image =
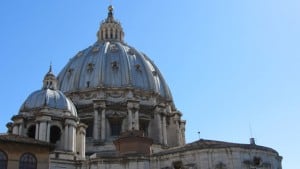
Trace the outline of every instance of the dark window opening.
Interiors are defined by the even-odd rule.
[[[113,39],[113,29],[110,29],[110,38]]]
[[[108,30],[105,30],[105,39],[109,38],[108,37]]]
[[[173,162],[173,165],[174,169],[183,169],[183,163],[180,161],[175,161],[177,162]]]
[[[29,127],[27,132],[27,136],[31,138],[35,138],[36,128],[36,127],[37,126],[33,125]]]
[[[86,133],[86,137],[93,137],[93,121],[92,121],[88,119],[89,120],[83,120],[81,121],[85,124],[87,124],[88,128],[87,126]]]
[[[116,29],[115,34],[115,39],[119,38],[118,37],[118,33]]]
[[[29,153],[24,153],[20,158],[19,165],[19,169],[36,169],[37,167],[37,160],[35,156],[33,154]]]
[[[139,127],[142,132],[143,130],[144,135],[147,136],[148,136],[148,131],[149,121],[147,120],[139,120]]]
[[[122,122],[120,118],[114,118],[109,120],[111,131],[111,136],[119,136],[121,132]]]
[[[7,157],[6,153],[0,150],[0,169],[7,169]]]
[[[253,160],[253,162],[255,166],[259,166],[261,163],[261,158],[258,157],[254,157]]]
[[[61,131],[59,127],[55,126],[51,126],[50,131],[50,142],[54,144],[59,140],[60,140],[61,135]]]

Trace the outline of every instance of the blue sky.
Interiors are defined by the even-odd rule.
[[[140,1],[136,0],[124,1],[114,0],[113,4],[115,8],[115,17],[121,22],[124,29],[126,42],[149,56],[161,70],[172,92],[176,106],[183,114],[183,119],[187,120],[186,133],[186,138],[189,143],[198,139],[197,131],[201,132],[201,138],[243,143],[248,143],[251,136],[255,137],[257,144],[275,148],[283,157],[283,168],[288,169],[298,167],[300,134],[299,120],[300,82],[299,76],[300,68],[300,1],[294,0],[195,0],[179,1],[163,0]],[[19,108],[28,95],[42,86],[42,80],[52,61],[54,71],[57,75],[65,64],[79,51],[95,43],[99,24],[107,15],[107,8],[109,1],[92,0],[86,1],[77,0],[25,1],[18,0],[12,1],[2,0],[0,4],[0,47],[2,62],[0,62],[1,91],[0,106],[0,132],[6,132],[5,124],[10,121],[11,116],[17,114]]]

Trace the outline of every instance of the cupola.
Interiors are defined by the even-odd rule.
[[[100,29],[97,33],[98,41],[116,41],[123,42],[123,40],[124,34],[123,29],[120,23],[114,19],[113,12],[113,6],[110,5],[108,8],[108,15],[106,19],[101,23]]]
[[[48,72],[45,76],[43,82],[43,89],[48,89],[57,90],[57,80],[55,76],[52,71],[52,66],[51,64]]]

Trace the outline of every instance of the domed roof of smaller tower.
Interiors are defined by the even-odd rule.
[[[56,77],[53,73],[52,71],[52,67],[51,65],[49,70],[45,76],[43,82],[43,86],[41,90],[38,90],[29,95],[29,96],[25,101],[21,107],[20,109],[20,113],[29,112],[29,111],[44,108],[56,109],[64,111],[65,113],[73,116],[77,116],[77,112],[75,107],[72,101],[64,95],[61,91],[57,89],[57,81]]]

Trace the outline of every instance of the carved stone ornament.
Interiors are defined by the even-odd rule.
[[[95,46],[92,50],[94,53],[99,51],[101,49],[97,46]]]
[[[111,92],[113,93],[108,93],[108,96],[114,98],[120,98],[124,96],[124,93],[122,92]]]
[[[68,70],[68,74],[67,76],[69,79],[72,75],[74,70],[73,68],[69,68]]]
[[[111,52],[116,53],[114,52],[118,52],[118,49],[116,45],[115,44],[111,44],[109,47],[110,51]]]
[[[136,64],[135,67],[137,72],[142,72],[141,69],[141,65],[140,64]]]
[[[118,70],[119,66],[118,67],[118,62],[117,61],[113,61],[112,63],[111,61],[111,66],[113,70]]]
[[[87,72],[91,73],[94,69],[95,64],[91,63],[88,63],[87,68]]]
[[[130,48],[127,53],[130,55],[134,55],[134,50]]]
[[[125,118],[127,114],[127,113],[119,111],[108,111],[107,113],[106,111],[106,116],[109,118]]]

